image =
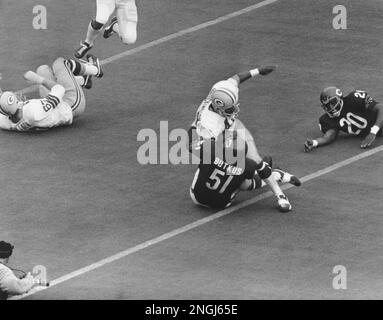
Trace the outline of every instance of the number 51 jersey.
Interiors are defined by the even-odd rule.
[[[348,134],[365,136],[370,132],[370,128],[376,123],[377,113],[374,107],[379,103],[369,96],[366,91],[356,90],[350,93],[345,97],[342,98],[343,102],[343,107],[339,117],[331,118],[327,113],[321,116],[319,120],[319,125],[322,132],[325,133],[330,129],[334,129],[342,131]]]
[[[192,198],[199,204],[213,208],[223,208],[229,206],[236,196],[239,191],[240,186],[244,180],[253,178],[255,170],[254,162],[246,158],[244,168],[231,165],[218,157],[215,157],[212,164],[200,164],[194,178],[191,189]]]

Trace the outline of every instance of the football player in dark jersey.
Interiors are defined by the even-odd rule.
[[[239,84],[258,75],[266,75],[273,71],[276,67],[263,67],[237,74],[226,80],[217,82],[212,88],[209,94],[197,110],[196,117],[189,130],[189,146],[191,153],[199,158],[199,166],[194,178],[190,191],[191,196],[195,203],[214,208],[222,208],[230,206],[238,192],[242,190],[253,190],[262,186],[264,180],[267,183],[275,195],[277,199],[279,209],[284,212],[293,209],[289,201],[279,186],[277,182],[289,182],[295,185],[300,185],[299,179],[280,170],[273,170],[270,163],[260,157],[252,135],[238,118],[239,108],[238,98]]]
[[[363,137],[364,139],[361,144],[361,148],[366,148],[372,145],[377,136],[382,135],[383,117],[383,106],[365,92],[361,90],[354,90],[345,97],[339,88],[333,87],[327,87],[321,92],[320,99],[321,104],[326,113],[320,117],[319,122],[320,129],[324,135],[315,139],[307,139],[304,145],[304,151],[309,152],[315,148],[329,144],[335,141],[340,131],[349,134]]]
[[[230,206],[240,191],[251,191],[262,187],[267,184],[262,179],[273,179],[280,183],[290,183],[296,186],[300,186],[301,182],[298,178],[280,169],[272,168],[272,160],[270,156],[265,156],[259,164],[247,156],[248,144],[242,138],[240,134],[225,131],[217,137],[198,145],[195,140],[190,146],[191,151],[197,152],[201,160],[194,177],[190,191],[190,195],[193,201],[198,205],[219,209],[225,208]],[[282,212],[286,212],[292,209],[291,205],[285,195],[280,202],[278,197],[278,207]]]

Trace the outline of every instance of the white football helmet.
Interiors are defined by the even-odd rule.
[[[225,117],[234,118],[237,116],[240,110],[239,107],[238,98],[239,90],[237,82],[233,79],[226,80],[220,81],[213,86],[210,94],[210,98],[212,101],[212,105],[214,110],[221,115]]]
[[[15,93],[9,91],[1,92],[0,90],[0,113],[7,116],[11,116],[14,115],[21,106],[24,103],[18,99]]]

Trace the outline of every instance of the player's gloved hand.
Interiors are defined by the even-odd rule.
[[[266,67],[262,67],[258,68],[260,76],[261,75],[266,75],[270,73],[276,69],[276,66],[264,66]]]
[[[304,144],[304,152],[309,152],[311,151],[316,147],[314,143],[314,140],[310,139],[307,139],[305,143]]]
[[[373,133],[369,133],[362,142],[361,144],[361,148],[367,148],[371,146],[376,138],[376,134]]]

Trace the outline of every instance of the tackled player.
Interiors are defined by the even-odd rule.
[[[36,72],[29,71],[24,74],[24,78],[32,83],[40,84],[40,99],[32,99],[24,101],[20,100],[14,92],[8,91],[2,92],[0,88],[0,128],[5,130],[24,131],[45,130],[54,127],[72,124],[73,120],[84,112],[86,104],[84,94],[81,85],[89,89],[92,85],[91,76],[102,77],[103,73],[98,59],[92,55],[87,56],[88,61],[78,61],[61,58],[56,59],[51,69],[48,65],[43,65],[37,68]]]
[[[189,130],[189,151],[200,159],[200,163],[194,178],[190,191],[191,197],[196,204],[214,208],[222,208],[230,206],[237,194],[241,191],[249,191],[259,188],[264,185],[263,180],[268,184],[277,198],[279,209],[284,212],[292,210],[291,204],[279,186],[277,182],[287,182],[297,186],[302,185],[298,178],[279,169],[272,169],[271,157],[262,158],[259,154],[252,135],[238,118],[239,108],[238,98],[239,90],[239,84],[258,75],[266,75],[273,71],[275,66],[258,68],[235,75],[228,79],[219,82],[214,85],[206,99],[202,102],[196,113],[196,117]]]

